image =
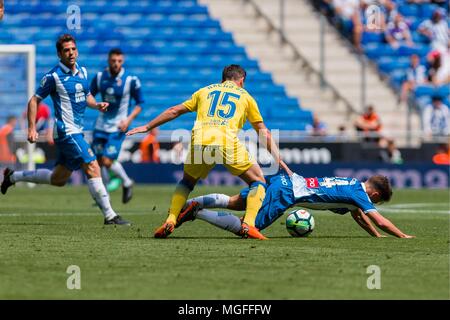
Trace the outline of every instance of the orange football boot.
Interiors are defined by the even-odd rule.
[[[242,227],[240,233],[240,234],[242,237],[243,238],[248,238],[262,240],[267,240],[269,239],[266,237],[255,227],[250,226],[246,223],[242,223]]]
[[[167,238],[174,230],[175,226],[173,223],[169,222],[165,222],[164,224],[155,231],[154,236],[156,238]]]

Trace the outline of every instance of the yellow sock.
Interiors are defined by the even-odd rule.
[[[173,194],[170,207],[169,210],[169,215],[167,219],[166,218],[166,222],[170,222],[174,224],[176,224],[177,218],[186,202],[187,199],[191,191],[188,187],[181,183],[179,183],[176,188]]]
[[[260,184],[255,187],[251,188],[247,198],[247,202],[246,211],[243,222],[249,225],[254,227],[257,214],[262,205],[266,193],[265,189],[263,185]]]

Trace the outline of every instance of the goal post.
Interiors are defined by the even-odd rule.
[[[26,55],[24,66],[18,66],[25,70],[26,78],[26,95],[27,101],[35,94],[36,72],[36,50],[35,45],[29,44],[0,44],[0,82],[7,83],[16,80],[7,72],[1,68],[14,68],[13,63],[7,62],[16,55]],[[33,154],[35,149],[35,145],[27,142],[25,137],[25,141],[27,146],[28,159],[27,166],[27,170],[35,170],[35,164]],[[6,103],[0,107],[3,108],[12,108],[16,106],[10,106]],[[26,106],[26,103],[20,110],[20,114],[22,113]],[[24,93],[17,92],[18,97]],[[8,111],[14,111],[13,109]],[[14,95],[12,95],[13,99]]]

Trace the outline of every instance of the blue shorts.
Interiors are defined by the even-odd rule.
[[[292,186],[292,183],[288,175],[284,172],[270,177],[266,177],[267,185],[266,194],[265,198],[256,218],[255,225],[259,230],[263,230],[269,226],[285,213],[284,212],[292,206],[295,202]],[[240,196],[246,201],[249,192],[249,188],[246,188],[241,191]]]
[[[101,131],[95,130],[93,134],[93,138],[92,147],[97,157],[105,156],[110,159],[115,160],[118,158],[121,148],[123,142],[126,136],[124,132],[117,132],[109,133]]]
[[[55,139],[55,143],[57,147],[58,155],[56,164],[65,166],[67,168],[72,171],[78,170],[83,163],[89,163],[97,159],[96,158],[93,152],[88,143],[83,139],[83,134],[78,134],[68,135],[63,138],[59,139]]]

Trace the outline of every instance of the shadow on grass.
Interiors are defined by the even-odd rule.
[[[235,237],[231,236],[228,237],[224,236],[171,236],[167,238],[163,239],[157,239],[152,236],[139,237],[145,239],[152,239],[161,241],[166,240],[170,240],[174,241],[179,240],[204,240],[202,239],[209,240],[245,240],[253,242],[254,241],[261,241],[263,240],[251,239],[243,239],[239,237]],[[274,236],[267,239],[274,239],[305,239],[305,241],[308,239],[364,239],[369,237],[363,236],[326,236],[304,237],[299,237],[297,238],[289,236]]]

